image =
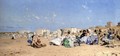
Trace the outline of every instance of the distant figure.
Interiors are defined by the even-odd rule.
[[[86,34],[78,40],[80,40],[80,43],[86,43],[87,41],[88,36],[89,37],[87,33]]]
[[[83,42],[83,39],[84,41],[86,37],[84,36],[87,36],[87,31],[85,30],[84,29],[82,33],[79,38],[78,36],[76,41],[80,47],[81,42]]]
[[[106,45],[108,45],[110,40],[109,38],[108,40],[107,34],[104,34],[104,38],[103,36],[102,40],[103,44],[102,42],[101,46]]]
[[[12,38],[13,40],[17,38],[16,37],[14,33],[13,32],[11,40]]]
[[[50,45],[52,45],[59,46],[63,44],[62,40],[63,41],[65,37],[65,35],[61,34],[63,35],[56,38],[57,37],[53,37],[53,39],[51,39],[50,43],[49,41]]]
[[[32,42],[34,35],[33,33],[28,33],[28,37],[26,38],[28,38],[27,42],[31,45],[32,45]]]
[[[87,38],[86,44],[93,45],[94,44],[98,44],[98,39],[97,34],[93,33],[95,34],[93,34]]]
[[[114,30],[113,29],[109,29],[108,32],[108,36],[107,34],[108,39],[111,39],[112,41],[113,37],[113,32]]]
[[[33,38],[32,43],[32,47],[37,48],[45,47],[47,45],[43,43],[42,43],[40,39],[41,35],[40,37],[37,35],[36,34]]]
[[[85,36],[86,36],[87,32],[86,30],[83,30],[83,32],[80,37],[80,39]]]
[[[117,26],[120,26],[120,22],[119,21]]]
[[[66,38],[64,38],[63,43],[64,46],[66,47],[70,47],[69,40]]]

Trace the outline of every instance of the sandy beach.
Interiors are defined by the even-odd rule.
[[[34,48],[28,45],[27,41],[26,43],[27,38],[18,38],[15,40],[13,40],[9,38],[0,38],[0,56],[116,56],[114,55],[120,56],[120,47],[111,48],[103,47],[105,46],[95,45],[91,45],[81,44],[81,46],[79,46],[72,48],[66,48],[63,46],[51,46],[48,44],[49,42],[50,41],[44,38],[40,38],[42,39],[40,40],[48,45],[46,47],[38,48]]]

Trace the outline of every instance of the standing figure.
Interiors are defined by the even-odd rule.
[[[28,37],[26,38],[28,38],[27,43],[28,41],[29,45],[32,45],[32,41],[34,36],[34,34],[30,33],[28,33]]]

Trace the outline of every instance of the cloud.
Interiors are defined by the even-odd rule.
[[[5,25],[7,26],[0,26],[0,27],[5,28],[24,28],[20,26],[11,26]]]
[[[83,5],[81,6],[85,9],[87,9],[89,8],[85,5]]]
[[[33,14],[32,16],[36,19],[39,20],[40,18],[40,17]]]
[[[82,9],[83,8],[89,12],[90,13],[92,13],[92,10],[86,5],[82,5]]]
[[[54,18],[58,15],[56,13],[53,13],[53,18]]]
[[[39,16],[35,16],[35,17],[38,21],[40,18]]]

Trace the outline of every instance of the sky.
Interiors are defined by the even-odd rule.
[[[119,22],[120,22],[120,0],[0,0],[0,32],[8,32],[21,30],[25,30],[36,31],[34,30],[42,28],[47,29],[54,30],[62,28],[76,27],[77,28],[88,28],[94,26],[102,26],[106,25],[106,22],[110,21],[116,24]]]

